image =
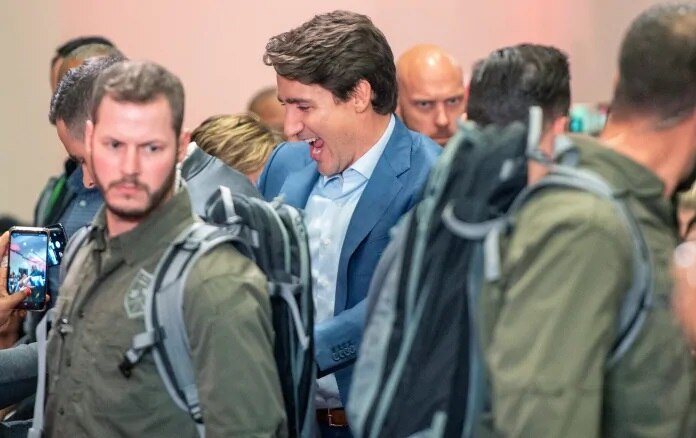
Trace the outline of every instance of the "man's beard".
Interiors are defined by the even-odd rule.
[[[94,181],[104,198],[105,205],[108,211],[123,220],[130,221],[135,221],[143,219],[162,204],[166,196],[173,190],[176,173],[176,168],[172,168],[165,181],[158,189],[151,193],[148,187],[140,183],[137,178],[131,177],[127,177],[111,183],[106,189],[95,173],[93,175]],[[123,183],[133,184],[138,188],[144,191],[147,196],[147,201],[145,207],[138,209],[128,209],[120,208],[110,204],[106,195],[109,189]]]

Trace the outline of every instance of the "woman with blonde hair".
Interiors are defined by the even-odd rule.
[[[255,184],[258,177],[276,145],[282,141],[281,136],[266,125],[253,113],[242,113],[234,115],[216,115],[208,118],[192,132],[191,140],[207,153],[220,159],[231,167],[243,173]]]

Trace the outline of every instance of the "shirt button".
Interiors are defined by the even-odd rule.
[[[326,238],[324,238],[323,240],[322,238],[321,245],[324,247],[328,247],[331,242],[330,239]]]
[[[64,409],[61,406],[58,411],[59,415],[64,415],[65,413]]]
[[[71,360],[69,357],[66,361],[66,365],[67,367],[71,367]]]
[[[84,310],[80,310],[78,313],[78,317],[81,319],[84,318],[85,314]]]
[[[87,204],[85,200],[80,200],[79,205],[79,206],[83,208],[86,207]]]

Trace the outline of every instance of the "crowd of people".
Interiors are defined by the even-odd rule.
[[[182,310],[201,412],[193,418],[173,401],[158,372],[158,359],[146,354],[132,373],[119,371],[118,362],[144,327],[145,292],[165,251],[185,229],[205,215],[206,202],[218,186],[268,202],[277,199],[301,210],[308,241],[315,309],[313,347],[318,374],[312,419],[317,437],[371,436],[368,430],[353,427],[353,408],[365,393],[351,391],[356,375],[376,362],[362,336],[381,314],[372,310],[380,294],[372,279],[399,221],[418,206],[431,171],[466,121],[483,127],[530,123],[530,106],[543,110],[538,158],[528,163],[528,184],[544,180],[560,156],[557,138],[570,139],[578,151],[577,167],[609,182],[634,217],[648,253],[652,299],[639,334],[615,366],[606,367],[621,325],[621,306],[636,277],[633,237],[610,202],[583,191],[552,188],[531,199],[516,213],[514,230],[500,239],[502,262],[498,278],[485,284],[481,306],[473,310],[491,391],[489,406],[472,436],[548,437],[696,437],[696,246],[690,246],[696,164],[696,6],[692,2],[653,6],[634,20],[625,34],[617,61],[618,70],[607,124],[598,136],[566,135],[571,101],[570,60],[561,48],[525,42],[482,55],[468,73],[452,55],[432,43],[413,46],[396,60],[385,36],[366,15],[345,11],[326,12],[269,39],[262,61],[276,72],[277,85],[253,95],[246,113],[212,115],[191,132],[184,130],[184,84],[157,62],[130,60],[105,37],[80,37],[59,47],[51,63],[49,119],[68,155],[62,174],[51,178],[35,203],[34,226],[62,223],[68,238],[85,231],[68,269],[47,268],[48,306],[55,315],[44,350],[35,340],[41,313],[13,310],[25,297],[13,293],[16,273],[7,278],[8,234],[0,236],[0,379],[0,437],[27,434],[36,411],[43,414],[30,433],[53,437],[164,436],[291,436],[274,351],[273,312],[263,271],[230,245],[221,245],[196,261],[185,283]],[[412,414],[394,409],[382,414],[396,422]],[[445,430],[434,427],[423,436],[446,436]],[[45,351],[45,367],[36,365]]]

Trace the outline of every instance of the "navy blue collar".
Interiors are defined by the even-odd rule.
[[[98,188],[96,186],[92,188],[86,188],[83,184],[83,174],[82,167],[78,166],[67,179],[67,184],[70,189],[73,193],[89,193],[98,191]]]

